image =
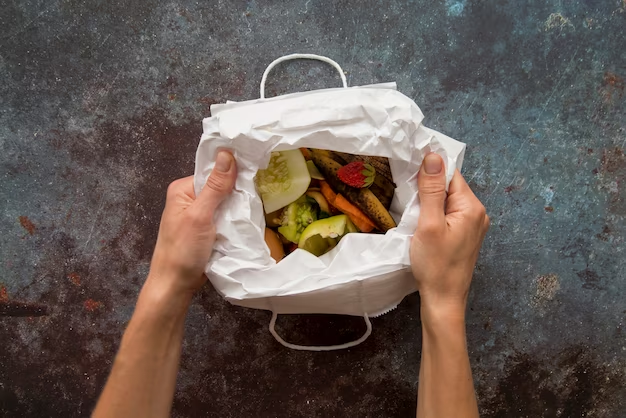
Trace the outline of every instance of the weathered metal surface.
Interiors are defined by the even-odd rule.
[[[426,125],[469,143],[464,173],[494,221],[476,270],[468,315],[468,341],[482,413],[489,417],[626,417],[626,343],[623,329],[626,318],[626,261],[625,50],[626,4],[622,1],[394,1],[328,2],[305,0],[290,2],[142,2],[4,1],[0,10],[0,199],[2,206],[0,249],[0,380],[0,416],[88,416],[103,385],[138,292],[146,274],[168,182],[193,172],[194,152],[210,103],[256,98],[262,70],[273,58],[296,51],[328,55],[343,64],[351,85],[397,80],[399,89],[417,102],[426,114]],[[394,311],[373,321],[374,333],[366,343],[348,351],[315,354],[285,350],[267,332],[270,313],[229,306],[208,286],[195,299],[188,318],[174,416],[413,416],[420,351],[419,298],[413,294]],[[363,324],[359,318],[309,316],[280,318],[279,331],[294,343],[341,343],[361,335]],[[267,95],[339,85],[332,69],[314,62],[285,63],[272,73]],[[27,304],[33,317],[10,316],[16,301]]]

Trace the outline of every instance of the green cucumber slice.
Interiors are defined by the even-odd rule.
[[[271,213],[288,205],[296,200],[306,192],[311,180],[306,162],[300,150],[299,149],[286,151],[272,152],[268,168],[263,170],[259,170],[255,178],[256,185],[262,199],[264,207],[266,213]]]

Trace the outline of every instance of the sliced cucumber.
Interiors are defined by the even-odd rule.
[[[269,165],[267,169],[258,171],[255,181],[263,202],[264,208],[266,213],[271,213],[288,205],[296,200],[306,192],[311,180],[306,162],[300,150],[296,149],[287,151],[273,152],[271,156]]]

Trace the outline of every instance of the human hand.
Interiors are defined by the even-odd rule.
[[[442,158],[436,154],[432,153],[426,156],[418,175],[419,198],[421,207],[417,228],[411,242],[410,257],[413,274],[417,282],[421,300],[422,312],[452,315],[463,318],[473,270],[484,238],[490,223],[484,207],[471,190],[457,169],[450,184],[447,199],[445,190],[446,182],[445,169]]]
[[[165,208],[163,212],[156,245],[147,282],[152,288],[157,287],[160,294],[181,294],[190,295],[206,282],[206,277],[203,273],[212,251],[216,236],[214,221],[214,212],[230,193],[234,186],[237,174],[236,163],[231,153],[222,150],[217,156],[216,164],[199,196],[195,196],[192,176],[176,180],[168,186]]]

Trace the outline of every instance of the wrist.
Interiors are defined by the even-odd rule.
[[[199,290],[206,281],[206,277],[203,271],[205,262],[200,265],[190,266],[188,261],[180,260],[164,255],[163,251],[159,251],[158,244],[152,259],[146,284],[150,283],[160,288],[162,292],[168,292],[170,297],[185,298],[193,295],[195,291]]]
[[[150,273],[140,293],[137,308],[138,310],[168,314],[186,313],[191,303],[193,292],[173,285],[176,281],[175,279],[158,276]]]
[[[436,327],[447,326],[465,326],[465,317],[466,305],[465,301],[435,299],[421,296],[420,305],[420,314],[421,320],[424,325],[432,325]]]

